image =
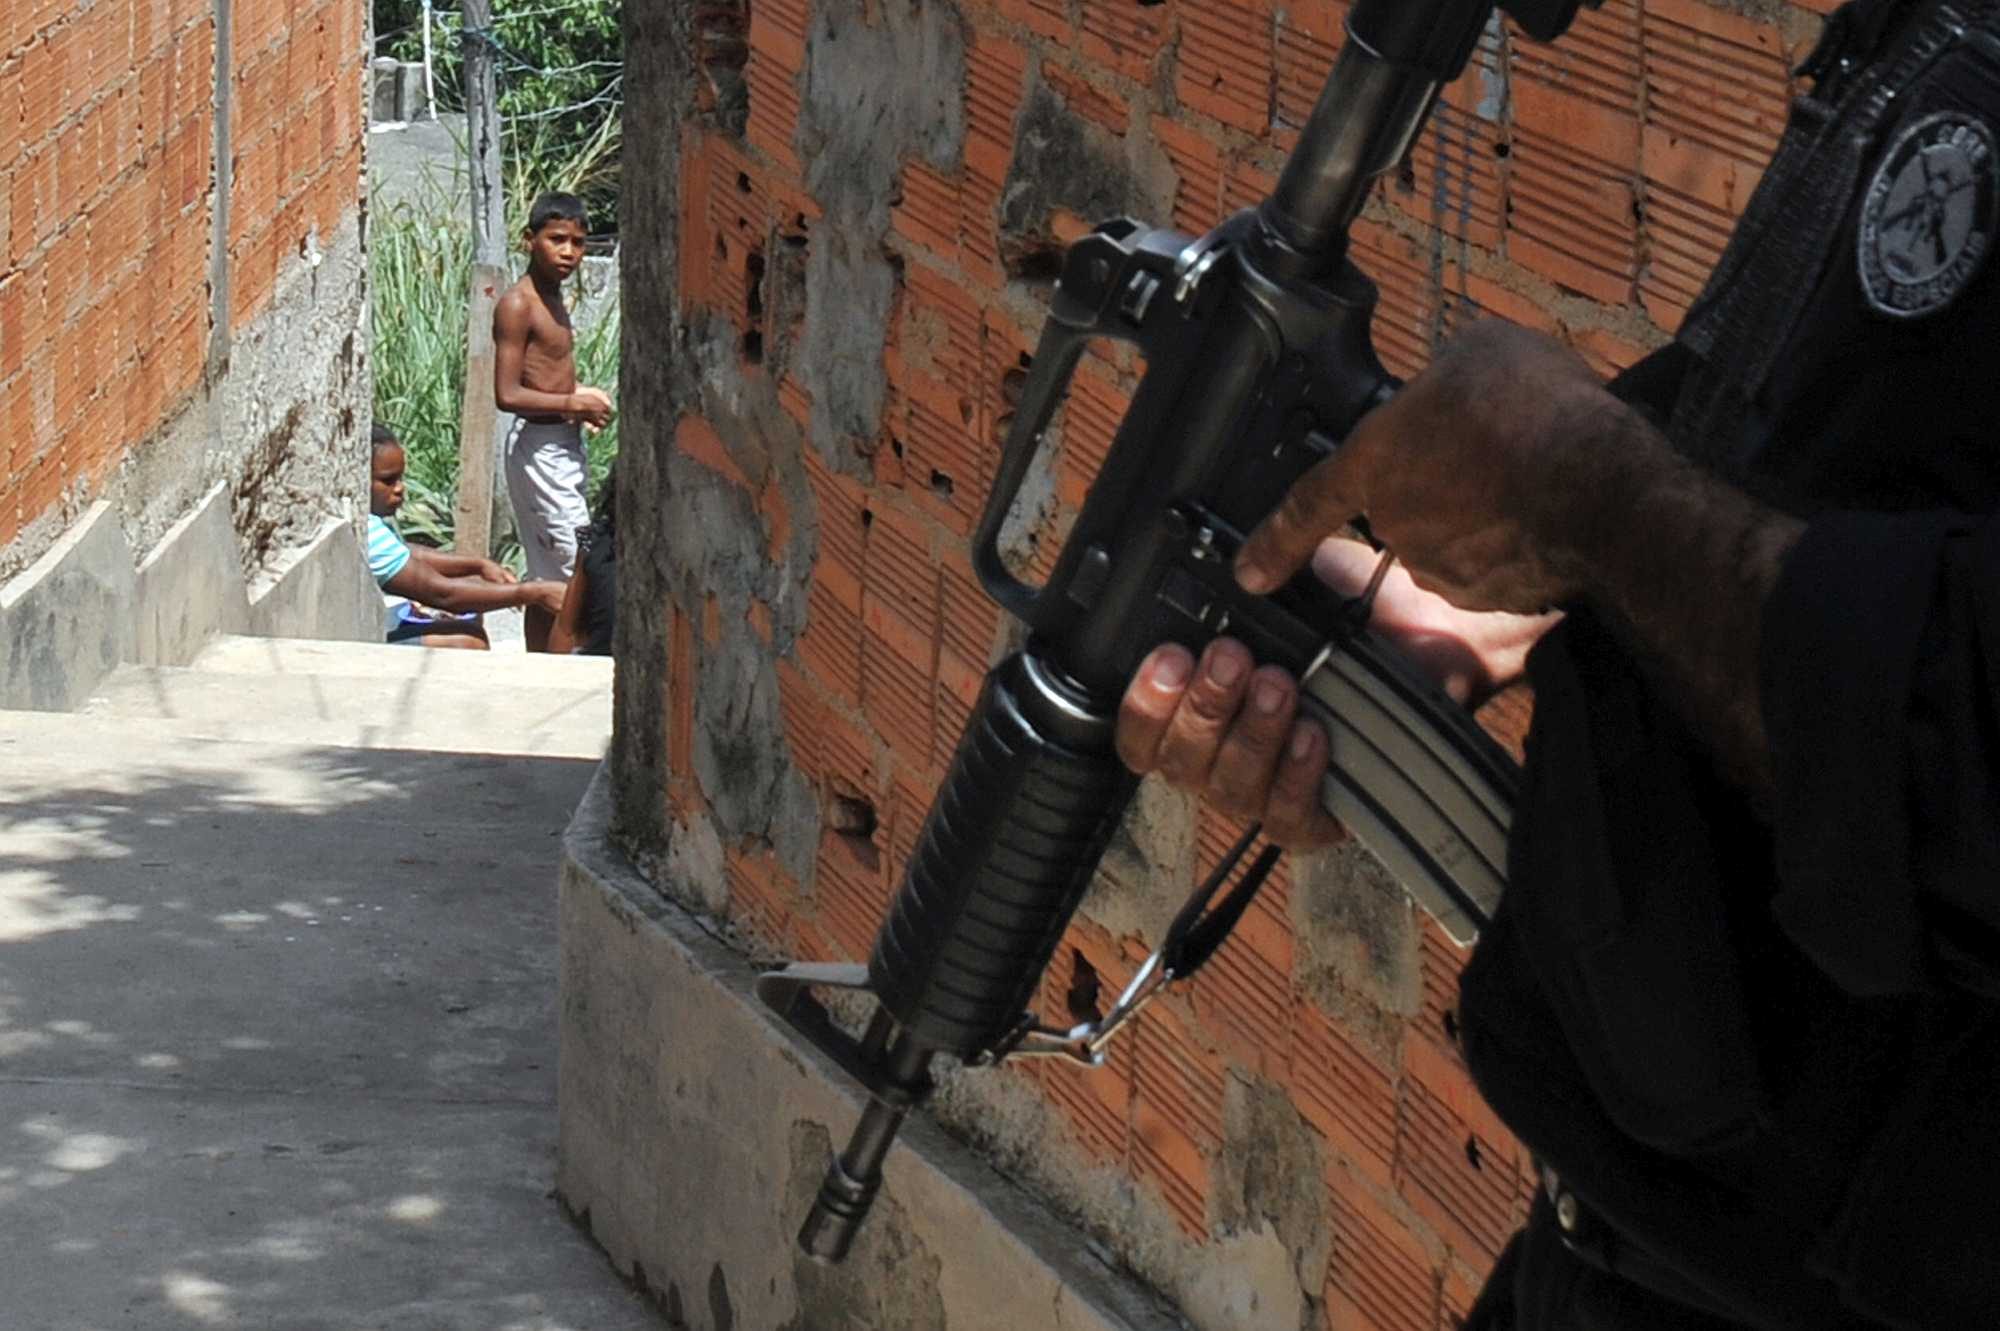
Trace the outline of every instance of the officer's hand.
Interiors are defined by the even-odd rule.
[[[1296,850],[1326,845],[1339,838],[1339,827],[1321,806],[1321,786],[1328,763],[1328,739],[1318,723],[1297,719],[1298,689],[1290,675],[1274,667],[1255,668],[1246,647],[1226,637],[1210,644],[1199,661],[1178,645],[1161,646],[1140,665],[1121,705],[1117,731],[1118,754],[1135,773],[1156,772],[1226,812],[1261,819],[1269,839]]]
[[[1336,454],[1307,474],[1246,544],[1237,564],[1239,579],[1248,590],[1265,592],[1279,585],[1309,559],[1320,542],[1356,516],[1366,516],[1375,537],[1396,553],[1417,584],[1468,610],[1542,611],[1582,592],[1583,571],[1566,546],[1607,467],[1600,442],[1628,413],[1578,356],[1546,337],[1501,323],[1486,323],[1457,339],[1388,403],[1365,417]]]
[[[1399,564],[1390,569],[1374,599],[1369,624],[1453,700],[1473,709],[1523,676],[1527,655],[1538,640],[1562,618],[1559,613],[1531,615],[1461,610],[1439,595],[1421,589]],[[1318,579],[1345,596],[1358,596],[1366,589],[1378,562],[1379,554],[1360,541],[1337,538],[1323,542],[1313,554],[1312,567]]]
[[[1322,846],[1339,837],[1338,826],[1321,807],[1321,785],[1329,758],[1327,737],[1314,721],[1298,718],[1298,686],[1286,672],[1269,666],[1253,670],[1248,650],[1232,639],[1218,639],[1198,663],[1180,646],[1161,646],[1140,665],[1121,704],[1117,733],[1119,755],[1136,773],[1157,773],[1230,813],[1261,820],[1272,839],[1295,850]],[[1519,678],[1529,649],[1561,616],[1467,612],[1416,586],[1407,574],[1393,568],[1376,595],[1370,623],[1454,699],[1471,706]],[[1359,595],[1370,579],[1378,556],[1362,542],[1337,539],[1325,542],[1313,556],[1314,572],[1332,588],[1347,595]]]

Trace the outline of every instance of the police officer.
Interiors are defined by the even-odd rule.
[[[1358,586],[1373,554],[1328,536],[1359,514],[1408,571],[1385,586],[1375,621],[1468,702],[1526,673],[1538,699],[1503,902],[1462,977],[1461,1039],[1477,1084],[1540,1162],[1544,1187],[1472,1314],[1474,1328],[1967,1328],[2000,1325],[2000,474],[2000,0],[1857,0],[1832,15],[1778,153],[1709,285],[1672,344],[1608,387],[1550,340],[1498,325],[1459,339],[1297,488],[1244,549],[1237,574],[1249,590],[1269,590],[1309,560],[1332,582]],[[1327,738],[1298,716],[1295,682],[1221,640],[1197,659],[1165,646],[1139,668],[1120,714],[1120,754],[1303,846],[1335,834],[1317,799]]]

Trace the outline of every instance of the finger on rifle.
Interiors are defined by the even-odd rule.
[[[1139,666],[1122,700],[1116,730],[1116,747],[1121,760],[1135,773],[1143,775],[1156,769],[1158,746],[1176,712],[1196,664],[1194,655],[1185,648],[1171,643],[1155,649]]]
[[[1293,723],[1265,805],[1263,820],[1265,835],[1272,841],[1291,850],[1310,850],[1332,844],[1342,836],[1340,825],[1323,809],[1322,792],[1330,755],[1329,740],[1319,723],[1301,717]]]
[[[1365,504],[1353,479],[1353,454],[1345,447],[1310,470],[1293,485],[1279,505],[1247,539],[1235,562],[1237,580],[1248,591],[1262,595],[1278,588],[1309,560],[1321,542],[1363,511]]]
[[[1197,791],[1204,787],[1227,730],[1241,709],[1254,663],[1246,646],[1232,639],[1219,638],[1209,644],[1160,741],[1157,753],[1157,769],[1173,784]]]
[[[1245,817],[1261,816],[1279,764],[1285,751],[1297,705],[1297,688],[1291,676],[1277,667],[1265,666],[1252,673],[1245,702],[1235,722],[1228,729],[1209,775],[1205,795],[1209,802],[1224,812]]]

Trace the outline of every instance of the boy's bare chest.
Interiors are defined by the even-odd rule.
[[[543,307],[536,310],[530,322],[530,351],[547,357],[567,358],[574,348],[574,328],[566,313],[561,316]]]

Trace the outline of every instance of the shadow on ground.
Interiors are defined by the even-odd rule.
[[[0,1320],[8,1327],[469,1328],[485,1331],[587,1331],[660,1325],[561,1214],[550,1194],[555,1136],[555,896],[560,833],[594,766],[590,762],[181,742],[170,752],[127,752],[115,732],[0,751]]]

